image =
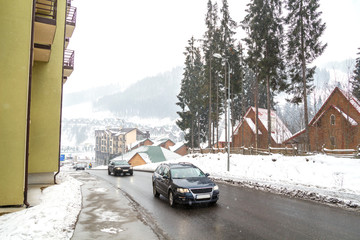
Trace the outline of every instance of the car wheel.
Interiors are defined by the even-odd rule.
[[[173,192],[170,190],[168,196],[169,205],[174,208],[176,204],[175,204]]]
[[[153,183],[153,193],[154,197],[158,197],[157,198],[161,195],[157,192],[155,185],[155,183]]]
[[[130,174],[132,177],[133,173],[133,172],[131,172]]]
[[[108,175],[111,175],[111,173],[109,169],[108,171]]]

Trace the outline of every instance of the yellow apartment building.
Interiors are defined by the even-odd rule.
[[[62,96],[63,85],[73,71],[74,65],[74,51],[66,49],[75,27],[76,21],[76,8],[71,5],[71,0],[0,0],[0,31],[1,35],[0,46],[0,206],[19,206],[32,204],[27,202],[27,190],[29,184],[50,184],[55,182],[56,175],[59,171]]]

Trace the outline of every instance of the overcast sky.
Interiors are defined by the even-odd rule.
[[[202,37],[205,31],[205,18],[208,0],[88,0],[73,0],[72,5],[77,7],[77,20],[76,27],[68,48],[75,50],[75,67],[74,71],[65,85],[64,89],[66,93],[113,83],[123,89],[135,82],[149,76],[168,71],[177,66],[183,65],[184,61],[183,53],[189,39],[193,36],[198,39]],[[340,61],[350,58],[355,58],[360,46],[360,32],[357,26],[360,22],[360,0],[320,0],[323,21],[328,25],[323,37],[323,42],[327,42],[328,46],[324,54],[316,60],[318,64],[334,61]],[[245,15],[245,10],[248,0],[228,0],[231,16],[236,22],[240,22]],[[245,37],[239,27],[238,39]],[[221,1],[218,1],[219,9],[221,8]]]

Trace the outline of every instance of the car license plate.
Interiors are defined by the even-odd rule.
[[[128,170],[123,170],[124,172],[128,172]]]
[[[197,194],[196,199],[205,199],[210,198],[210,194],[200,194],[202,195],[198,195]]]

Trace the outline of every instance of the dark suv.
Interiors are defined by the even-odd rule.
[[[171,207],[174,207],[177,203],[182,204],[204,203],[215,204],[219,198],[219,188],[213,181],[208,178],[209,174],[205,174],[196,166],[190,163],[166,163],[158,166],[152,176],[153,190],[154,197],[159,197],[160,193],[167,198]]]
[[[108,175],[111,175],[112,172],[115,176],[118,175],[124,174],[124,175],[128,173],[131,175],[133,175],[133,169],[131,165],[125,160],[111,160],[108,166]]]

